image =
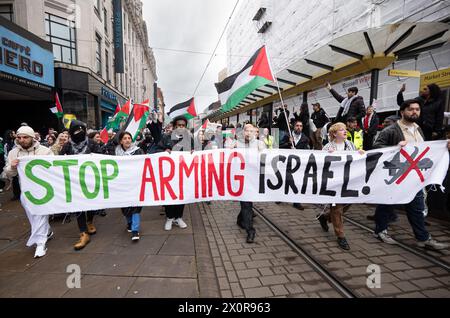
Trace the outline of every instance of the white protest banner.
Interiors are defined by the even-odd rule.
[[[311,203],[369,203],[398,204],[410,202],[419,191],[429,184],[442,184],[449,167],[449,154],[446,140],[409,145],[405,148],[393,147],[370,151],[362,155],[357,152],[334,152],[299,150],[267,150],[262,152],[252,149],[223,149],[199,152],[177,152],[127,157],[118,157],[95,155],[71,156],[35,156],[20,158],[19,173],[22,192],[21,200],[24,207],[34,214],[41,215],[133,206],[172,205],[214,200],[233,200],[259,202],[273,201]]]

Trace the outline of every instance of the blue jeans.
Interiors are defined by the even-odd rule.
[[[135,213],[130,216],[127,216],[127,220],[128,224],[131,224],[131,228],[132,232],[139,232],[140,226],[140,215],[139,213]]]
[[[405,205],[405,208],[407,215],[408,220],[413,230],[415,238],[419,241],[425,241],[429,239],[430,235],[425,226],[425,221],[423,213],[425,206],[423,191],[419,191],[416,195],[414,199],[409,203]],[[377,205],[375,212],[375,220],[376,224],[375,231],[375,235],[385,230],[387,230],[390,217],[394,214],[394,209],[392,205]]]
[[[139,232],[140,226],[140,213],[142,209],[142,207],[130,207],[126,208],[123,208],[122,211],[123,215],[126,217],[127,223],[131,225],[131,231],[134,232]]]

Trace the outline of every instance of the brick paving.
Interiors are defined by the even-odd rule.
[[[450,278],[450,273],[443,269],[399,247],[381,243],[369,232],[345,222],[345,232],[351,248],[348,252],[338,249],[331,223],[329,233],[324,233],[315,217],[321,211],[314,205],[305,205],[305,211],[299,211],[287,204],[255,204],[260,209],[292,238],[351,288],[361,297],[399,297],[406,292],[415,291],[425,297],[437,297],[429,295],[439,295],[439,297],[450,297],[450,285],[446,283]],[[367,267],[370,263],[381,266],[381,289],[370,289],[366,287]],[[366,206],[356,205],[351,207],[347,215],[355,219],[358,215],[360,220],[373,213],[373,209]],[[405,216],[399,215],[399,225],[404,235],[409,237],[404,241],[413,246],[414,241]],[[445,223],[429,220],[435,227],[431,232],[438,228],[445,234],[440,236],[441,241],[449,241],[450,237]],[[448,251],[445,251],[441,259],[445,261]],[[391,231],[395,237],[396,231]]]
[[[325,282],[321,276],[314,272],[313,268],[304,261],[294,250],[266,225],[255,217],[255,227],[257,231],[256,241],[253,245],[245,243],[246,233],[236,225],[236,218],[239,211],[239,203],[228,201],[222,202],[212,202],[211,205],[202,204],[200,210],[205,223],[207,236],[215,262],[216,270],[219,277],[220,295],[225,298],[232,297],[244,297],[248,298],[271,297],[320,297],[320,292],[325,297],[341,297],[329,283]],[[230,276],[239,278],[237,282],[230,282]]]
[[[235,225],[240,203],[229,201],[187,205],[184,217],[189,226],[185,231],[175,227],[170,233],[163,230],[165,218],[160,207],[146,207],[142,213],[141,242],[132,244],[120,210],[109,210],[106,217],[95,217],[98,233],[84,250],[75,253],[72,246],[78,235],[74,216],[71,223],[51,222],[56,237],[48,243],[48,256],[38,260],[33,259],[34,250],[24,246],[30,230],[28,222],[19,202],[8,202],[9,193],[0,194],[0,268],[0,297],[175,297],[186,298],[209,297],[237,298],[296,297],[306,298],[323,297],[343,297],[259,217],[255,217],[256,239],[254,244],[246,244],[246,232]],[[298,244],[306,250],[360,297],[450,297],[450,273],[399,247],[381,243],[367,231],[346,223],[345,231],[352,250],[347,252],[338,248],[331,226],[329,233],[324,233],[315,219],[318,210],[316,206],[306,204],[304,212],[297,210],[288,204],[261,203],[256,205]],[[393,236],[412,245],[414,240],[405,216],[401,215],[390,231]],[[66,284],[67,277],[66,268],[68,264],[78,264],[81,268],[81,289],[69,289]],[[371,263],[381,266],[381,289],[370,289],[366,286],[367,268]],[[449,225],[443,222],[430,219],[430,231],[436,239],[449,242],[450,238]],[[373,207],[355,204],[348,212],[348,216],[371,227],[371,221],[366,220],[366,215],[373,213]],[[449,250],[442,253],[426,252],[446,262],[449,260]]]
[[[91,237],[91,242],[82,250],[77,252],[73,250],[73,244],[78,238],[78,228],[74,216],[70,223],[62,224],[61,220],[50,222],[56,237],[48,242],[48,254],[42,259],[33,259],[34,248],[27,248],[25,244],[29,234],[29,223],[18,201],[9,202],[10,193],[2,193],[0,197],[2,204],[0,212],[0,297],[108,297],[193,298],[220,297],[219,287],[202,219],[195,205],[186,206],[184,218],[189,227],[183,230],[175,226],[169,233],[163,230],[165,218],[160,207],[147,207],[142,211],[141,240],[137,243],[131,243],[130,234],[126,232],[124,218],[119,210],[108,210],[106,217],[97,216],[94,222],[97,228],[97,234]],[[78,264],[81,269],[81,289],[68,289],[66,282],[70,273],[66,273],[66,267],[71,264]]]

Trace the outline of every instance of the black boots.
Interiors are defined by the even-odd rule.
[[[253,243],[254,243],[255,235],[255,231],[249,231],[247,237],[246,242],[250,244]]]
[[[322,228],[324,232],[328,232],[329,231],[329,227],[327,221],[327,220],[324,214],[323,214],[319,216],[318,219]]]
[[[345,237],[343,238],[337,238],[337,240],[339,247],[343,249],[344,250],[350,250],[350,247]]]

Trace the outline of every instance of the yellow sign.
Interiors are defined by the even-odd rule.
[[[75,115],[73,114],[64,114],[63,121],[64,127],[68,129],[70,128],[70,125],[72,121],[77,119]]]
[[[391,69],[387,71],[389,76],[402,77],[417,77],[417,78],[421,76],[421,72],[420,71],[406,70]]]
[[[450,85],[450,68],[446,68],[448,69],[444,69],[437,71],[424,74],[421,76],[421,80],[420,87],[422,88],[425,86],[433,83],[436,84],[442,88],[449,87]]]

